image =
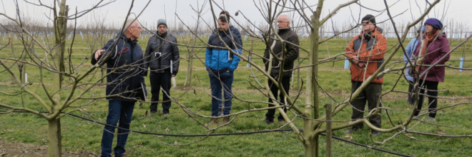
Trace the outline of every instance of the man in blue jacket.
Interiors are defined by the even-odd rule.
[[[126,23],[126,32],[118,34],[116,38],[110,40],[101,50],[97,50],[92,56],[92,65],[97,66],[101,65],[103,63],[107,63],[107,76],[106,97],[109,102],[109,109],[105,127],[103,133],[101,145],[101,157],[110,157],[112,150],[112,143],[116,125],[119,120],[117,140],[117,144],[114,150],[114,156],[124,156],[125,150],[125,146],[128,136],[132,116],[135,103],[138,100],[145,100],[146,94],[143,75],[144,75],[144,70],[143,53],[139,44],[137,44],[137,39],[142,31],[142,29],[136,20],[128,20]]]
[[[240,58],[233,53],[241,54],[241,42],[235,35],[230,32],[228,22],[226,16],[220,16],[218,20],[218,29],[213,32],[209,38],[208,45],[206,52],[205,64],[209,73],[211,89],[212,93],[212,116],[217,117],[218,115],[219,105],[222,101],[222,88],[224,88],[224,100],[223,115],[229,115],[230,113],[232,102],[232,85],[234,76],[234,72],[238,65]],[[214,124],[218,122],[217,118],[213,118],[209,124]],[[230,117],[225,117],[224,122],[228,121]]]

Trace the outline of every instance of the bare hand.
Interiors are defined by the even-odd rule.
[[[170,76],[175,77],[175,75],[173,74]]]
[[[105,50],[98,50],[96,51],[94,56],[95,60],[99,60],[98,59],[103,52],[105,52]]]
[[[359,57],[357,56],[353,57],[352,58],[354,64],[358,64],[359,62]]]

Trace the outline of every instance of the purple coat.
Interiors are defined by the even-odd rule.
[[[440,62],[436,65],[442,65],[447,61],[449,60],[450,56],[448,53],[450,50],[449,42],[445,33],[441,33],[437,39],[434,39],[428,43],[424,59],[423,58],[422,64],[431,65]],[[435,66],[428,71],[426,75],[422,75],[424,76],[419,79],[424,80],[438,82],[444,82],[445,72],[445,67],[443,66]],[[415,58],[416,57],[417,57],[421,48],[422,43],[418,43],[414,53]],[[419,74],[424,74],[429,67],[430,66],[426,66],[422,68],[421,68]],[[447,56],[444,59],[440,60],[443,56]],[[416,79],[419,75],[414,75]],[[423,36],[423,41],[425,40],[425,36]]]

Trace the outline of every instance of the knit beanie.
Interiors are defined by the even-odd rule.
[[[425,25],[428,24],[429,24],[433,27],[437,29],[441,29],[443,28],[443,24],[438,19],[434,18],[430,18],[426,20]]]
[[[167,28],[166,20],[164,19],[159,19],[158,22],[157,28],[158,27],[161,25],[165,25]]]
[[[367,14],[367,15],[363,17],[361,22],[365,21],[366,20],[370,21],[372,23],[376,26],[376,24],[375,17],[373,15],[369,14]]]

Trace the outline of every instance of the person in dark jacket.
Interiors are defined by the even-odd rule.
[[[223,87],[224,91],[224,100],[223,115],[229,115],[231,110],[232,102],[232,85],[234,76],[234,72],[238,66],[240,59],[235,53],[241,54],[240,40],[238,40],[236,36],[232,35],[229,29],[229,25],[227,20],[225,16],[220,16],[218,20],[218,29],[213,32],[209,38],[208,45],[206,51],[205,65],[209,73],[212,97],[212,116],[217,117],[219,109],[219,103],[222,103],[221,93]],[[213,118],[209,124],[214,124],[218,122],[217,118]],[[229,117],[225,117],[223,121],[226,122],[229,120]]]
[[[269,41],[264,54],[263,61],[265,65],[266,71],[270,70],[270,75],[277,81],[281,78],[282,88],[277,87],[277,82],[267,81],[271,91],[277,102],[277,96],[279,96],[279,105],[285,105],[287,104],[282,90],[284,90],[287,95],[289,94],[290,81],[295,60],[299,57],[299,40],[297,34],[290,29],[290,18],[286,15],[280,15],[278,18],[278,34],[285,42],[278,40],[271,39],[277,37],[273,36]],[[269,109],[265,116],[267,117],[263,122],[269,124],[274,122],[275,109]],[[279,114],[278,119],[279,122],[285,122],[285,121],[281,114]],[[269,97],[269,107],[275,106],[272,104],[273,100]],[[276,59],[277,58],[283,58],[283,62]],[[269,70],[269,63],[271,59],[271,66]],[[286,108],[284,106],[283,110],[286,112]],[[273,56],[272,53],[276,55],[277,56]]]
[[[434,18],[430,18],[425,21],[425,25],[426,33],[423,37],[423,40],[417,46],[414,54],[415,58],[416,64],[421,66],[415,67],[415,71],[414,75],[415,79],[419,79],[419,84],[420,92],[417,107],[414,112],[415,119],[417,119],[423,103],[425,91],[427,88],[427,95],[429,98],[429,117],[427,120],[431,121],[435,121],[437,104],[438,88],[438,82],[444,82],[445,74],[445,67],[440,65],[444,65],[446,61],[448,61],[450,57],[449,53],[450,49],[449,42],[445,33],[441,31],[444,25],[439,20]],[[435,65],[432,67],[424,65],[426,65]]]
[[[359,35],[354,37],[346,49],[346,55],[352,64],[350,68],[351,74],[351,78],[352,92],[354,92],[370,77],[377,71],[382,64],[384,59],[384,56],[387,50],[387,39],[382,35],[381,31],[377,28],[375,18],[373,15],[368,14],[362,18],[362,31]],[[379,128],[381,127],[380,107],[382,106],[380,99],[381,91],[382,93],[383,76],[377,76],[366,86],[356,98],[351,101],[353,110],[351,118],[354,121],[363,118],[366,102],[370,112],[374,109],[379,109],[377,114],[370,116],[369,121],[370,123]],[[351,133],[363,128],[363,123],[355,124],[345,132]],[[372,135],[380,135],[379,131],[371,130]]]
[[[145,74],[144,71],[143,52],[137,40],[142,30],[137,21],[129,20],[126,23],[127,28],[124,34],[118,34],[116,38],[110,40],[101,50],[97,50],[92,56],[91,65],[98,66],[106,61],[107,67],[107,77],[106,96],[109,103],[109,109],[105,127],[103,133],[101,145],[101,157],[107,157],[111,156],[112,150],[112,143],[116,124],[119,122],[118,128],[123,128],[128,130],[118,129],[117,144],[114,150],[114,156],[123,156],[125,152],[125,145],[127,140],[135,102],[138,100],[145,100],[146,93],[143,75]]]
[[[167,32],[167,25],[165,19],[158,19],[158,30],[157,35],[153,35],[149,40],[145,53],[146,59],[146,70],[150,67],[150,76],[151,90],[152,96],[150,109],[151,113],[157,113],[157,106],[159,99],[159,95],[161,88],[163,91],[163,100],[162,104],[163,110],[163,116],[167,116],[169,114],[169,110],[171,106],[170,96],[171,78],[176,76],[178,72],[179,64],[179,51],[176,38]]]

